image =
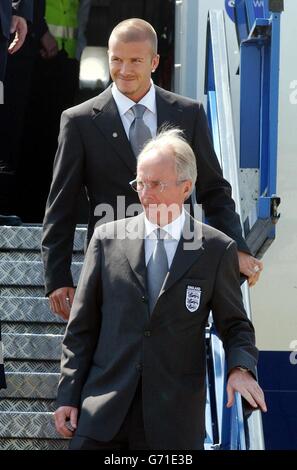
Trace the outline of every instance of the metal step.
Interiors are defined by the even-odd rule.
[[[32,297],[0,297],[0,315],[1,321],[18,322],[16,323],[22,322],[55,323],[66,323],[57,315],[55,315],[50,311],[48,298]]]
[[[17,413],[21,412],[26,413],[45,413],[49,412],[52,413],[56,410],[57,406],[55,400],[38,399],[12,398],[8,397],[1,397],[0,404],[0,411],[3,412]],[[1,427],[1,421],[0,424]]]
[[[44,287],[32,286],[23,287],[21,286],[1,286],[1,283],[0,285],[0,298],[3,297],[24,297],[28,298],[33,297],[44,297],[45,291]]]
[[[61,353],[61,345],[63,337],[62,335],[46,335],[24,334],[2,334],[2,340],[4,348],[4,359],[40,360],[55,360],[60,361]]]
[[[35,360],[25,360],[5,359],[5,369],[6,373],[12,372],[17,373],[59,373],[60,369],[60,361],[47,361],[39,360],[41,361]]]
[[[14,227],[0,226],[0,249],[15,249],[19,250],[22,249],[40,251],[41,244],[41,240],[42,228],[38,226],[26,226]],[[78,227],[75,232],[73,252],[84,251],[84,242],[86,234],[86,227]]]
[[[66,324],[60,317],[51,313],[48,299],[44,297],[43,267],[40,254],[41,226],[6,227],[0,226],[0,317],[2,321],[2,337],[4,352],[7,388],[0,390],[0,450],[60,450],[68,448],[68,440],[59,436],[55,429],[53,415],[56,405],[56,396],[60,369],[61,345]],[[86,228],[77,228],[75,236],[72,272],[76,284],[82,267],[84,242]]]
[[[10,262],[0,262],[0,273],[1,285],[12,286],[43,286],[44,282],[43,273],[43,264],[40,262]],[[82,263],[73,263],[71,269],[75,285],[77,284],[82,265]]]
[[[43,399],[56,399],[57,387],[59,378],[59,374],[51,373],[53,374],[37,373],[7,373],[6,375],[7,389],[0,390],[0,397],[13,398]]]
[[[36,438],[49,439],[62,439],[55,429],[53,413],[34,413],[20,412],[16,413],[6,412],[0,412],[0,437],[9,438],[21,438],[32,439]]]
[[[1,322],[1,329],[2,333],[11,334],[25,334],[48,335],[64,335],[65,331],[65,324],[51,323],[35,323],[29,322],[25,323],[7,322]]]
[[[1,450],[43,450],[68,450],[69,440],[63,439],[60,440],[56,439],[12,439],[2,438],[0,444]]]
[[[8,261],[25,261],[29,262],[37,261],[41,261],[41,254],[40,252],[30,251],[19,251],[11,250],[9,251],[0,251],[0,260],[1,262]],[[79,252],[73,254],[72,259],[73,262],[83,262],[84,258],[84,254]]]

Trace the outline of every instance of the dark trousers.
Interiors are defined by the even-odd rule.
[[[0,81],[4,81],[6,65],[7,59],[7,55],[8,41],[2,34],[0,30]]]
[[[97,441],[88,437],[79,435],[75,435],[71,441],[69,446],[69,450],[119,450],[123,449],[130,450],[149,450],[146,440],[143,419],[142,402],[141,380],[140,380],[134,397],[132,403],[119,431],[111,441],[107,442]]]

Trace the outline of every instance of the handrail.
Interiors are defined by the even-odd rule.
[[[229,71],[225,28],[223,11],[217,10],[210,10],[208,20],[206,78],[205,85],[208,101],[207,110],[215,148],[222,167],[224,176],[231,184],[237,211],[241,216],[240,198],[238,176],[238,167],[234,132],[229,75]],[[227,410],[224,402],[225,398],[226,374],[223,370],[224,356],[221,343],[212,330],[211,335],[211,348],[212,354],[209,358],[212,362],[215,377],[213,386],[216,390],[216,399],[217,421],[219,425],[219,448],[240,449],[264,449],[264,444],[261,417],[260,413],[255,413],[253,417],[244,424],[244,412],[240,396],[236,396],[236,402],[231,410]],[[248,288],[244,285],[242,289],[244,301],[249,317],[251,317]]]
[[[258,193],[257,200],[249,210],[248,216],[244,222],[247,245],[256,256],[261,257],[270,245],[275,237],[275,225],[279,219],[278,208],[281,199],[276,194],[277,164],[279,69],[280,43],[280,19],[283,8],[283,0],[263,0],[258,18],[254,0],[235,0],[234,5],[237,30],[240,41],[240,141],[239,159],[240,165],[245,175],[251,174],[255,171],[259,173],[259,180],[254,189]]]

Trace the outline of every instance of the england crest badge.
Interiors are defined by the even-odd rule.
[[[201,288],[197,286],[192,286],[188,285],[187,287],[186,294],[185,304],[187,308],[190,312],[194,312],[199,308],[201,297]]]

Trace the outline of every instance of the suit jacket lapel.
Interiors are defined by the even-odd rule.
[[[167,290],[184,275],[187,270],[192,266],[203,253],[204,251],[203,241],[202,224],[194,220],[190,215],[186,213],[186,218],[184,228],[184,232],[178,244],[177,249],[168,274],[164,282],[160,295]],[[189,239],[189,235],[185,232],[188,230],[192,234],[192,238]]]
[[[146,270],[145,261],[144,240],[145,236],[144,217],[144,213],[140,214],[140,215],[127,220],[125,237],[122,245],[124,249],[125,254],[128,260],[132,270],[137,278],[140,284],[144,291],[146,291]]]
[[[165,280],[159,297],[183,276],[185,272],[189,269],[204,252],[202,227],[201,223],[196,221],[186,212],[186,217],[183,234],[178,244],[176,252],[169,272]],[[147,289],[144,242],[145,236],[144,213],[127,220],[125,236],[122,245],[123,249],[133,272],[145,293]],[[189,240],[189,231],[193,235]]]
[[[126,165],[132,170],[134,175],[136,172],[136,160],[129,141],[126,134],[115,102],[112,95],[110,86],[96,98],[93,107],[93,120],[95,124],[117,153]],[[176,127],[183,128],[182,121],[182,117],[183,109],[177,105],[174,95],[168,93],[159,87],[155,85],[156,91],[157,123],[158,130],[164,125],[168,124],[172,127]]]
[[[110,87],[98,96],[94,103],[93,110],[93,120],[95,124],[109,142],[110,144],[118,154],[126,165],[132,170],[134,175],[136,172],[136,159],[134,155],[129,141],[126,134],[115,102],[111,93],[111,87]]]
[[[170,94],[161,88],[155,85],[156,91],[156,96],[157,118],[157,126],[158,130],[164,125],[168,124],[172,127],[177,127],[182,129],[182,116],[183,110],[178,104],[173,94]]]

